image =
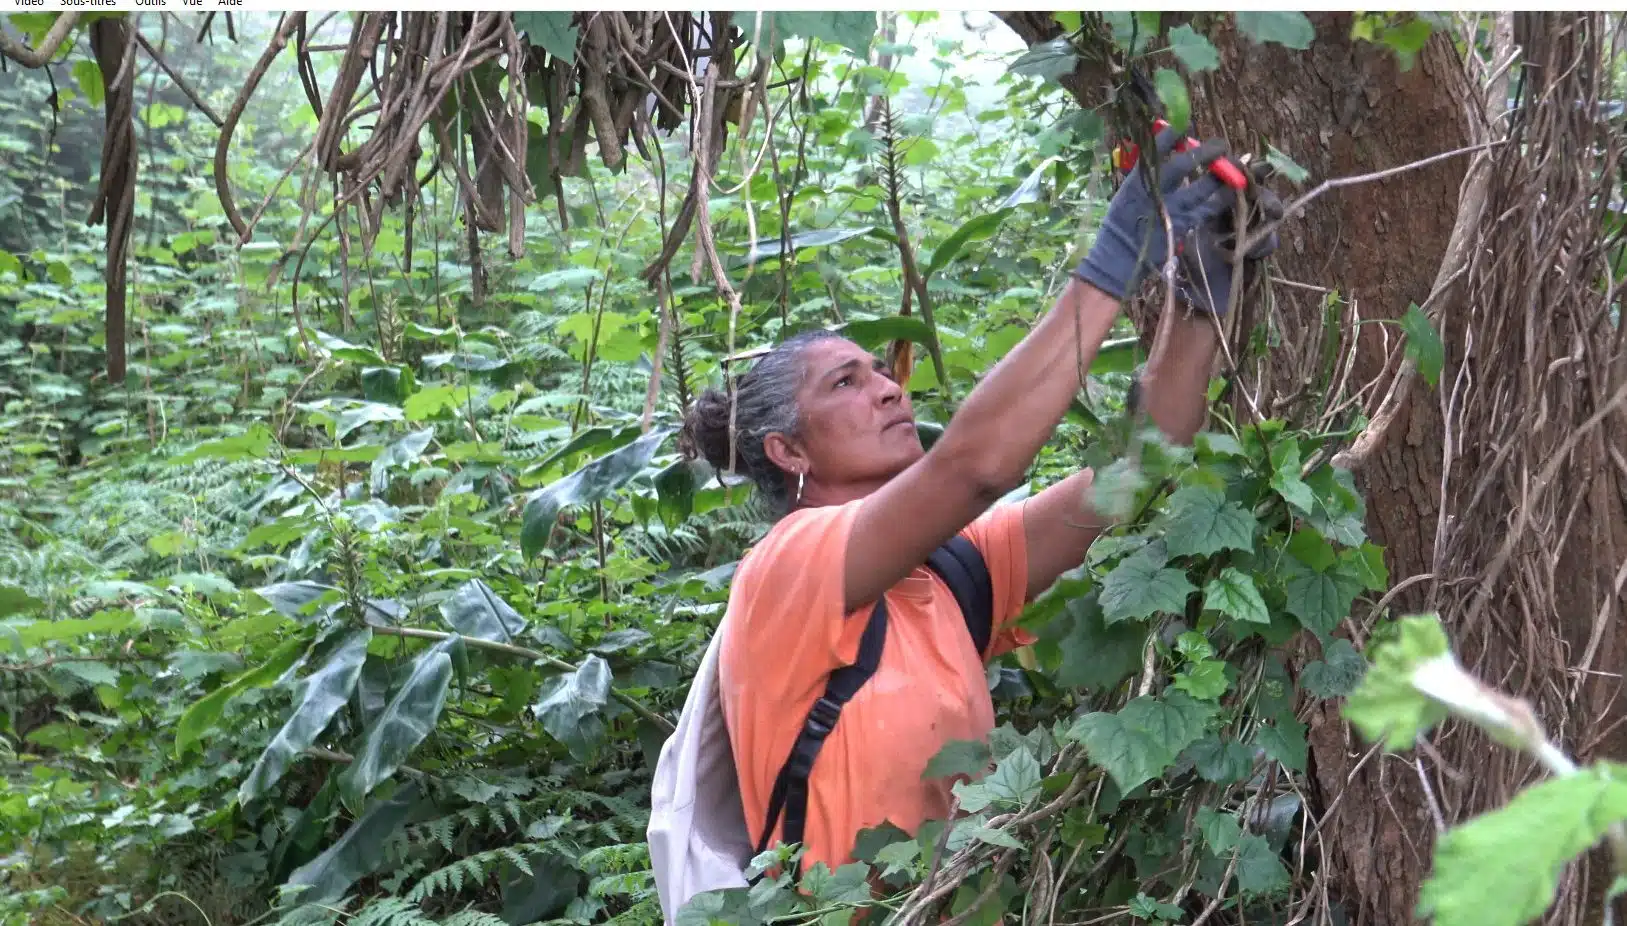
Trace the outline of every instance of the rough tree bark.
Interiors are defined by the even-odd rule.
[[[1372,172],[1464,146],[1468,137],[1462,101],[1468,85],[1446,39],[1433,37],[1410,71],[1402,71],[1388,47],[1350,40],[1350,15],[1310,13],[1317,37],[1307,52],[1256,44],[1237,33],[1228,16],[1210,27],[1210,38],[1222,56],[1220,68],[1193,83],[1194,118],[1203,137],[1225,136],[1237,151],[1254,151],[1264,138],[1291,156],[1317,180]],[[1428,297],[1454,222],[1464,161],[1456,160],[1335,192],[1284,228],[1276,269],[1286,279],[1337,289],[1364,319],[1396,318]],[[1312,715],[1309,733],[1313,783],[1322,792],[1324,808],[1341,793],[1336,811],[1323,824],[1336,890],[1353,924],[1411,923],[1422,877],[1428,870],[1434,824],[1414,771],[1399,759],[1371,758],[1358,770],[1366,750],[1330,705]],[[1441,475],[1441,416],[1431,393],[1407,403],[1393,433],[1361,473],[1371,536],[1386,548],[1392,582],[1430,572]],[[1260,402],[1272,414],[1293,417],[1296,404],[1317,399],[1299,387],[1313,371],[1294,368],[1296,351],[1285,351],[1269,360]],[[1280,285],[1274,289],[1284,338],[1297,341],[1323,330],[1324,294]],[[1369,324],[1358,340],[1353,381],[1379,379],[1397,335]],[[1011,13],[1001,17],[1031,45],[1060,34],[1049,13]],[[1084,103],[1099,102],[1105,77],[1082,69],[1063,84]],[[1399,608],[1424,606],[1421,585],[1396,596]]]
[[[1443,36],[1433,37],[1410,71],[1402,71],[1388,47],[1351,40],[1348,14],[1311,14],[1318,35],[1307,52],[1253,44],[1226,22],[1210,36],[1221,53],[1222,67],[1195,88],[1197,113],[1240,148],[1264,137],[1320,179],[1361,174],[1422,159],[1469,143],[1463,104],[1468,91],[1457,56]],[[1465,160],[1459,159],[1336,192],[1284,229],[1278,269],[1287,279],[1337,288],[1362,319],[1397,318],[1428,298],[1454,223]],[[1341,795],[1322,828],[1344,904],[1354,923],[1410,923],[1430,857],[1434,826],[1427,796],[1404,758],[1375,756],[1356,770],[1368,748],[1343,724],[1337,701],[1317,706],[1309,724],[1313,779],[1328,806]],[[1384,546],[1392,582],[1426,574],[1432,569],[1442,467],[1442,417],[1433,393],[1421,389],[1401,409],[1390,435],[1357,476],[1368,501],[1368,531]],[[1280,285],[1273,291],[1288,336],[1322,330],[1323,295]],[[1357,340],[1353,382],[1364,383],[1382,378],[1396,335],[1379,325],[1366,325]],[[1312,372],[1276,363],[1259,398],[1277,414],[1294,415],[1292,397]],[[1396,596],[1396,607],[1415,610],[1425,605],[1422,582]]]

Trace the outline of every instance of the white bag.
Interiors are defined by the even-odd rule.
[[[719,694],[719,650],[727,622],[725,618],[710,641],[688,695],[675,730],[662,747],[652,782],[652,808],[647,833],[651,862],[666,925],[674,926],[676,914],[693,896],[712,890],[748,887],[745,871],[756,853],[744,817],[736,769]]]

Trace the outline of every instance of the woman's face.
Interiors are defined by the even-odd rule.
[[[881,360],[849,340],[834,338],[814,342],[803,349],[804,379],[798,394],[801,428],[795,439],[769,440],[769,455],[786,472],[807,474],[807,495],[824,496],[834,501],[867,494],[924,456],[908,397]]]

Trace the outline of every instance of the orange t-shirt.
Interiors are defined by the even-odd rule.
[[[983,659],[976,653],[953,595],[940,579],[923,566],[885,593],[890,621],[878,671],[844,708],[810,775],[803,870],[822,860],[832,869],[851,861],[857,833],[888,822],[912,834],[926,820],[947,818],[951,804],[951,782],[922,780],[926,764],[951,740],[986,740],[995,724]],[[762,832],[773,785],[805,718],[833,670],[853,662],[874,604],[843,614],[845,551],[860,501],[799,511],[784,518],[741,560],[728,601],[728,629],[720,650],[721,700],[738,772],[746,819],[754,843]],[[1026,597],[1027,559],[1021,502],[992,509],[961,532],[982,552],[994,584],[994,629],[988,659],[1033,641],[1031,636],[1009,625],[1021,613]]]

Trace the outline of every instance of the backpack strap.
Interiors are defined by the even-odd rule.
[[[980,657],[986,655],[992,636],[993,606],[992,579],[982,554],[972,542],[963,535],[957,534],[930,555],[927,564],[948,586],[958,604],[975,648]]]
[[[783,815],[782,841],[787,844],[802,843],[805,833],[809,780],[816,758],[840,717],[841,710],[877,671],[886,640],[888,616],[884,596],[877,601],[860,640],[857,660],[830,673],[824,694],[812,706],[771,791],[766,819],[756,852],[766,851],[778,823]],[[958,534],[932,553],[926,565],[946,583],[958,604],[979,657],[987,651],[992,633],[993,607],[992,580],[982,554],[970,540]]]
[[[888,617],[884,595],[876,603],[861,638],[856,663],[835,669],[829,677],[824,694],[810,709],[788,757],[777,776],[770,798],[766,821],[757,849],[757,853],[765,852],[783,811],[784,821],[782,840],[787,844],[803,842],[805,828],[809,778],[815,761],[827,738],[834,728],[844,707],[877,670],[885,643]]]

